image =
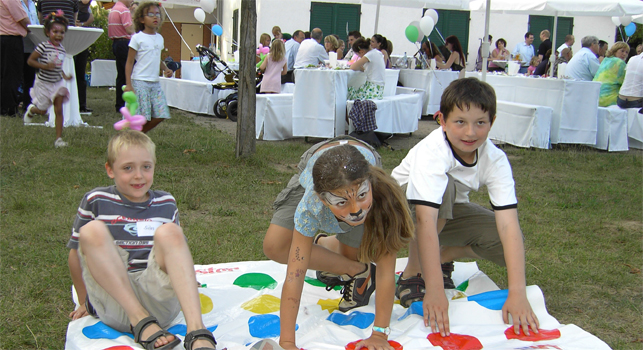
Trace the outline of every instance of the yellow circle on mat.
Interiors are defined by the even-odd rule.
[[[317,304],[321,306],[322,310],[328,310],[329,313],[331,313],[335,310],[338,310],[338,306],[341,299],[319,299],[317,303]]]
[[[213,309],[213,302],[211,298],[199,292],[199,296],[201,305],[201,310],[202,314],[206,314],[212,311]]]
[[[240,308],[253,312],[257,314],[266,314],[278,311],[280,308],[280,299],[274,296],[270,295],[262,295],[258,297],[248,301],[242,304]]]

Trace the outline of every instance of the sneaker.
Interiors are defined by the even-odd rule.
[[[54,144],[55,148],[66,147],[68,146],[68,143],[62,140],[64,139],[61,138],[57,138]]]
[[[407,308],[414,302],[423,300],[425,293],[425,283],[423,279],[418,272],[417,276],[413,276],[405,279],[400,276],[398,280],[395,292],[395,296],[400,300],[400,305]]]
[[[371,263],[366,266],[365,271],[355,276],[345,284],[342,290],[343,297],[339,304],[339,310],[345,312],[357,307],[368,305],[370,297],[375,290],[376,284],[376,265]]]
[[[456,287],[451,277],[452,273],[454,270],[454,263],[452,262],[442,263],[441,266],[443,274],[443,279],[444,289],[455,289]]]
[[[323,283],[326,284],[326,290],[329,291],[333,290],[337,286],[344,286],[347,282],[351,280],[350,276],[346,274],[342,275],[339,275],[328,272],[320,271],[316,271],[316,278]]]
[[[29,104],[27,108],[23,118],[24,124],[32,123],[34,114],[32,113],[31,112],[31,108],[36,106],[32,105],[34,104]]]

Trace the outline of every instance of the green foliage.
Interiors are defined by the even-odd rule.
[[[112,51],[112,42],[108,36],[108,18],[109,10],[103,8],[99,6],[92,8],[94,19],[92,26],[97,28],[101,28],[105,31],[89,48],[90,54],[88,62],[95,59],[116,59]]]

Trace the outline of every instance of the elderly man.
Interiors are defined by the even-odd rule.
[[[112,8],[108,16],[108,37],[113,41],[112,48],[115,58],[117,71],[116,86],[116,100],[115,109],[117,112],[126,104],[122,97],[123,92],[121,87],[126,84],[125,67],[129,50],[129,41],[135,30],[129,8],[133,0],[119,0]]]
[[[643,52],[630,58],[627,64],[625,75],[622,86],[621,86],[617,100],[617,105],[622,108],[638,108],[643,107]]]
[[[541,31],[540,36],[541,43],[538,50],[538,55],[541,60],[541,61],[546,58],[545,56],[546,52],[552,48],[552,43],[550,39],[550,34],[549,30],[544,29],[546,30]]]
[[[565,74],[571,78],[577,80],[588,81],[592,81],[600,65],[600,63],[597,57],[599,50],[598,38],[594,36],[587,36],[582,38],[581,43],[582,48],[579,52],[575,54],[569,62]]]
[[[316,28],[311,31],[311,38],[303,41],[300,45],[295,61],[294,68],[304,68],[309,65],[313,65],[317,66],[320,62],[324,64],[324,60],[328,60],[329,57],[324,47],[321,43],[323,36],[322,29]]]
[[[0,105],[2,115],[8,115],[13,116],[17,113],[17,109],[20,99],[19,88],[23,79],[23,38],[27,35],[28,31],[27,27],[30,23],[29,17],[23,7],[20,0],[0,0],[0,60],[1,74],[0,78],[1,88],[0,92],[1,96]]]
[[[557,77],[558,69],[558,65],[562,63],[568,63],[569,61],[572,57],[572,52],[570,48],[564,48],[562,51],[561,55],[558,57],[554,63],[553,76]]]
[[[289,82],[294,82],[294,78],[293,75],[295,60],[297,56],[300,45],[304,39],[304,32],[300,30],[296,30],[293,34],[291,39],[287,40],[285,44],[285,54],[287,61],[287,74],[282,76],[282,84]]]
[[[359,31],[355,30],[348,33],[347,41],[347,45],[349,49],[344,57],[347,60],[351,60],[355,53],[354,52],[352,47],[354,42],[358,39],[362,37],[361,33]]]
[[[518,73],[526,73],[530,62],[533,57],[534,57],[535,53],[533,45],[532,45],[534,38],[533,34],[530,32],[528,32],[524,35],[525,41],[524,43],[518,43],[516,47],[512,53],[515,58],[518,54],[521,62],[521,67]]]
[[[557,52],[559,54],[561,53],[563,49],[568,48],[572,49],[571,48],[574,43],[575,43],[575,39],[574,35],[568,34],[570,35],[566,35],[564,43],[558,47]]]

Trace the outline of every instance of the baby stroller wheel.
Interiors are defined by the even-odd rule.
[[[237,120],[237,113],[238,101],[236,100],[232,100],[227,106],[226,112],[227,116],[231,121],[236,122]]]
[[[226,99],[220,99],[215,102],[214,106],[213,111],[216,117],[223,119],[227,117],[226,111],[227,107],[227,103]]]

